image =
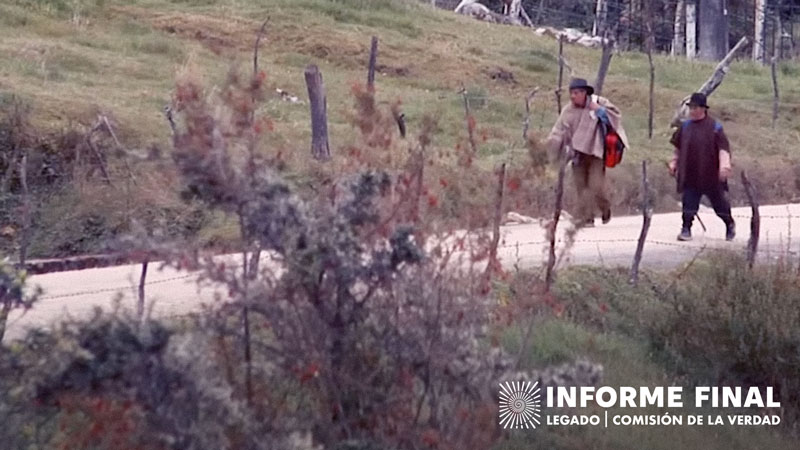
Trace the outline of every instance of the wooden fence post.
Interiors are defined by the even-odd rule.
[[[526,104],[525,102],[526,112],[526,116],[523,125],[523,131],[522,136],[523,142],[528,142],[528,132],[530,124],[530,118],[531,114],[530,105],[539,89],[539,87],[535,87],[529,94],[526,98]]]
[[[368,76],[367,87],[370,92],[374,92],[375,69],[376,65],[378,48],[378,40],[377,36],[372,36],[371,46],[368,70]]]
[[[563,205],[563,189],[566,167],[572,154],[571,143],[566,143],[560,152],[560,162],[556,190],[555,205],[553,217],[550,228],[548,231],[550,240],[548,261],[546,269],[545,284],[545,290],[549,293],[554,280],[554,271],[556,260],[556,254],[555,250],[557,235],[557,228]]]
[[[758,246],[760,231],[760,216],[756,190],[747,177],[745,172],[743,169],[741,176],[745,191],[752,210],[750,237],[749,236],[747,258],[749,267],[752,268],[754,264]]]
[[[777,57],[773,57],[771,60],[771,72],[773,87],[774,96],[773,100],[772,121],[772,128],[775,128],[778,117],[779,99],[779,94],[777,78]]]
[[[315,159],[323,161],[329,160],[331,156],[328,138],[326,96],[321,72],[317,66],[313,64],[305,68],[305,78],[308,90],[311,115],[312,137],[312,154]]]
[[[462,87],[461,94],[462,92],[463,97],[465,112],[465,117],[468,134],[468,138],[469,142],[473,155],[477,155],[477,145],[474,136],[475,120],[471,113],[469,102],[468,95],[466,88]]]
[[[642,176],[643,198],[642,210],[643,212],[643,223],[638,242],[631,271],[630,281],[634,286],[638,284],[639,267],[642,259],[644,246],[651,222],[652,216],[652,211],[650,207],[649,192],[649,186],[647,176],[647,165],[646,161],[642,161]]]
[[[138,295],[137,314],[141,320],[144,314],[145,304],[145,292],[146,278],[148,267],[148,259],[146,258],[142,264],[142,268],[140,278],[138,290]]]
[[[502,221],[503,207],[505,192],[506,164],[504,161],[501,166],[498,172],[498,182],[497,195],[495,205],[495,211],[493,223],[493,228],[489,259],[486,270],[486,275],[487,287],[492,274],[500,265],[497,258],[497,251],[500,239],[500,226]]]
[[[563,70],[564,66],[563,53],[563,47],[564,35],[560,34],[558,39],[559,49],[558,61],[559,65],[558,78],[558,84],[557,89],[555,93],[556,97],[558,113],[560,116],[562,108],[561,99],[563,80]]]

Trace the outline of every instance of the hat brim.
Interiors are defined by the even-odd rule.
[[[710,108],[706,103],[706,105],[702,105],[697,103],[693,103],[689,102],[688,104],[687,102],[687,106],[692,106],[703,107],[707,109]]]
[[[595,91],[593,87],[589,86],[576,86],[574,87],[570,87],[569,90],[578,90],[576,89],[584,90],[586,91],[588,96],[589,96],[593,95]]]

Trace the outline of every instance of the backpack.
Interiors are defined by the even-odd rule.
[[[625,147],[622,139],[612,127],[607,117],[598,119],[602,130],[604,150],[604,165],[608,168],[612,168],[621,163]]]
[[[609,126],[605,135],[604,144],[604,157],[605,167],[612,168],[619,164],[622,160],[625,147],[622,140],[613,128]]]

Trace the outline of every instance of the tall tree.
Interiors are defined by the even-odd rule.
[[[728,18],[726,8],[726,0],[699,0],[699,18],[698,23],[699,29],[698,38],[700,59],[712,61],[718,61],[725,57],[729,49],[728,30]]]
[[[607,21],[608,9],[608,0],[597,0],[596,3],[595,19],[592,32],[593,36],[603,35]]]
[[[755,23],[753,49],[753,60],[757,62],[764,62],[765,51],[764,53],[765,34],[764,32],[765,28],[766,15],[765,12],[766,0],[755,0]]]
[[[697,7],[695,0],[688,0],[686,7],[686,53],[687,59],[691,60],[696,57],[696,53],[697,45],[696,41],[697,37]]]
[[[672,56],[679,56],[685,54],[686,12],[686,5],[684,0],[678,0],[676,6],[673,33],[673,43],[671,52]]]

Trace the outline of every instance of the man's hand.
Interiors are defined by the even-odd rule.
[[[730,176],[732,172],[731,160],[729,151],[724,150],[719,150],[719,159],[720,163],[719,167],[719,178],[720,182],[725,182]]]
[[[677,173],[677,161],[673,159],[668,164],[668,169],[671,176],[675,177]]]
[[[719,178],[720,182],[725,182],[730,176],[733,170],[729,167],[721,167],[719,173]]]
[[[591,98],[589,98],[588,100],[587,98],[588,108],[591,111],[596,111],[600,109],[601,108],[599,104],[598,103],[591,100]]]

